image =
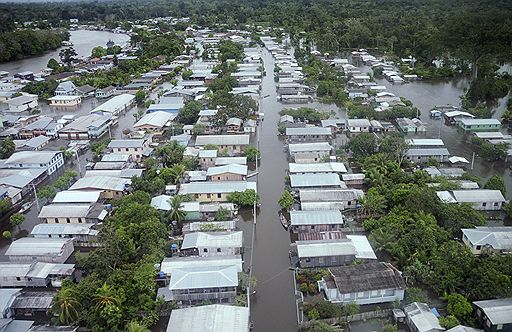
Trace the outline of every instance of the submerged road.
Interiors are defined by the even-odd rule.
[[[261,153],[261,161],[258,178],[258,192],[261,197],[254,237],[253,273],[257,280],[256,293],[251,298],[251,319],[254,323],[254,332],[266,332],[275,331],[286,332],[297,331],[297,322],[296,307],[294,297],[293,274],[289,269],[290,264],[288,257],[290,242],[289,233],[285,231],[279,221],[278,215],[279,207],[278,200],[284,189],[284,183],[288,161],[283,145],[278,136],[279,111],[284,107],[277,101],[276,86],[273,76],[274,72],[274,61],[271,54],[264,48],[262,54],[266,76],[263,77],[260,105],[260,112],[264,113],[264,120],[259,127],[259,146]],[[252,227],[246,226],[247,238],[251,237]]]

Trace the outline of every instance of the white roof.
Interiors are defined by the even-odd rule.
[[[342,187],[342,182],[338,174],[334,173],[323,173],[315,174],[310,173],[306,174],[291,174],[290,177],[291,188],[302,187],[316,187],[333,186],[337,186]]]
[[[142,126],[146,126],[148,125],[158,127],[164,127],[168,122],[174,118],[174,115],[168,112],[159,111],[155,111],[155,112],[148,113],[141,118],[133,127],[136,128]]]
[[[27,263],[0,262],[0,278],[5,277],[18,277],[41,278],[47,278],[49,274],[56,275],[71,275],[74,270],[74,264],[63,264],[43,262]]]
[[[74,224],[71,223],[67,224],[49,224],[43,223],[35,226],[31,232],[32,235],[49,235],[47,234],[56,235],[89,235],[94,236],[98,234],[98,231],[91,228],[95,225],[90,223]]]
[[[59,151],[21,151],[19,152],[15,152],[3,163],[8,164],[46,164],[50,162],[55,156],[63,153]]]
[[[444,146],[444,143],[442,139],[414,139],[414,138],[408,140],[409,145],[414,146]]]
[[[469,163],[469,161],[465,158],[463,157],[453,156],[448,159],[450,163],[454,164],[455,163]]]
[[[233,164],[247,165],[247,157],[217,157],[215,161],[215,165],[218,166]]]
[[[57,96],[53,96],[55,97],[48,98],[48,100],[53,101],[67,101],[81,99],[81,97],[79,96],[63,95],[59,95]]]
[[[198,153],[199,158],[216,158],[217,156],[218,151],[216,150],[199,150],[199,155]]]
[[[117,191],[124,191],[129,184],[131,184],[131,180],[123,178],[106,176],[92,176],[78,179],[68,190],[85,190],[90,191],[90,189],[97,189]]]
[[[60,254],[65,244],[73,240],[69,238],[36,238],[26,237],[13,241],[5,253],[6,256],[45,256],[49,255]]]
[[[351,240],[351,241],[355,248],[356,252],[356,258],[365,259],[377,259],[377,258],[373,249],[366,236],[362,235],[347,235],[347,239]]]
[[[233,265],[238,267],[238,272],[242,272],[242,261],[241,256],[237,255],[227,255],[225,256],[214,256],[204,257],[192,256],[176,257],[164,258],[160,266],[160,270],[166,274],[171,274],[173,270],[177,269],[190,268],[196,268],[214,266],[229,266]]]
[[[499,250],[512,251],[512,226],[504,226],[502,227],[477,227],[473,229],[461,229],[463,233],[474,246],[478,245],[482,246],[489,245],[494,249]]]
[[[411,149],[407,150],[406,155],[409,156],[449,156],[450,154],[447,148],[421,148],[417,149]]]
[[[358,180],[364,180],[365,178],[365,174],[363,173],[348,173],[346,174],[342,174],[342,177],[343,181]]]
[[[305,143],[289,144],[289,149],[290,153],[308,152],[319,151],[329,151],[333,148],[332,147],[329,143],[325,142],[320,142],[316,143]]]
[[[444,331],[445,329],[440,326],[438,318],[431,312],[427,304],[418,302],[414,302],[404,307],[404,311],[411,321],[416,328],[417,332],[425,332]]]
[[[296,242],[298,257],[301,258],[307,258],[325,256],[329,256],[356,255],[356,250],[352,242],[343,239],[338,241],[327,240],[317,241],[298,241]]]
[[[502,194],[500,190],[480,189],[475,190],[453,190],[452,193],[457,202],[466,202],[470,203],[487,202],[505,202],[505,199]]]
[[[142,148],[146,140],[142,139],[115,139],[117,140],[113,140],[108,144],[108,148]]]
[[[131,103],[132,103],[135,98],[135,96],[130,94],[120,94],[122,95],[115,96],[109,100],[92,110],[91,113],[102,112],[115,113],[119,112],[122,108]]]
[[[320,135],[324,135],[329,136],[333,134],[329,128],[317,127],[307,127],[299,128],[301,127],[297,128],[286,128],[286,135],[289,136],[299,136]]]
[[[505,135],[503,133],[499,132],[477,132],[473,134],[479,138],[486,139],[504,139]]]
[[[512,298],[504,298],[500,299],[479,301],[472,302],[473,304],[481,308],[482,310],[493,325],[501,325],[508,324],[512,323],[512,315],[510,314],[512,311]]]
[[[346,122],[348,127],[370,127],[370,121],[367,119],[347,119]]]
[[[341,212],[338,210],[325,210],[321,211],[290,211],[290,222],[292,226],[309,225],[334,224],[343,224],[343,218]]]
[[[241,135],[201,135],[197,136],[195,146],[202,146],[210,144],[217,145],[249,145],[250,136],[243,134]]]
[[[249,331],[249,309],[245,307],[215,304],[181,309],[172,310],[167,329],[167,332],[180,332],[184,331],[191,332],[244,332]]]
[[[289,163],[289,172],[292,173],[343,173],[348,172],[344,164],[339,162],[328,162],[326,163],[306,163],[302,164],[296,163]]]
[[[53,204],[49,205],[43,206],[37,218],[56,218],[60,217],[79,218],[85,218],[88,214],[91,207],[90,205],[64,205]]]
[[[463,124],[467,126],[476,125],[501,125],[501,123],[499,120],[492,118],[488,118],[490,119],[460,119],[459,121]]]
[[[242,247],[243,235],[243,231],[239,231],[235,232],[200,232],[185,234],[182,244],[181,249],[188,249],[204,247],[227,248],[238,248]]]
[[[212,176],[226,173],[230,173],[247,176],[247,169],[248,169],[246,165],[232,164],[228,164],[228,165],[213,167],[209,167],[206,173],[207,176]]]
[[[466,116],[467,117],[473,118],[476,117],[472,114],[467,112],[459,111],[448,111],[450,112],[445,112],[444,115],[448,117]]]

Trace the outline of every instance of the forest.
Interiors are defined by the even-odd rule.
[[[30,56],[38,55],[46,51],[56,49],[60,47],[63,41],[69,39],[69,33],[65,31],[53,30],[20,30],[14,31],[0,33],[0,62],[4,62],[16,60]]]

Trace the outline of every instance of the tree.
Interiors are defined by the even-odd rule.
[[[183,196],[179,195],[175,196],[169,200],[170,205],[169,216],[171,221],[175,221],[179,223],[181,223],[184,219],[186,215],[186,212],[182,210]]]
[[[150,332],[150,330],[146,327],[135,321],[133,321],[129,323],[126,328],[126,332]]]
[[[364,197],[359,200],[361,204],[364,212],[372,218],[380,214],[385,210],[386,206],[386,198],[380,194],[377,188],[370,188]]]
[[[450,329],[460,324],[459,320],[454,316],[450,315],[442,317],[439,318],[439,322],[441,326],[447,329]]]
[[[498,175],[493,175],[486,183],[484,187],[485,189],[500,190],[504,197],[505,195],[506,197],[506,189],[504,181],[502,176]]]
[[[59,56],[61,59],[62,63],[66,64],[69,67],[71,67],[73,62],[75,61],[75,58],[78,54],[76,52],[73,47],[68,47],[70,48],[63,49],[59,52]]]
[[[138,90],[135,95],[135,100],[139,105],[144,103],[146,97],[146,93],[142,90]]]
[[[56,59],[52,58],[48,60],[47,67],[53,70],[54,71],[58,71],[60,69],[60,65]]]
[[[61,324],[70,325],[77,322],[79,318],[78,310],[80,309],[80,302],[76,298],[76,294],[72,288],[67,287],[60,290],[53,300],[51,310],[53,313],[59,316],[59,321]]]
[[[98,47],[94,47],[91,52],[91,57],[96,58],[102,58],[102,57],[107,55],[108,53],[107,49],[100,46],[96,46]]]
[[[113,305],[118,306],[121,302],[118,296],[119,295],[114,288],[106,283],[105,283],[95,292],[94,299],[96,304],[95,308],[97,311],[101,311],[109,306]]]
[[[179,184],[181,179],[183,176],[186,170],[186,167],[182,164],[174,164],[169,170],[170,175],[171,179],[171,183],[175,185]]]
[[[294,203],[294,198],[290,192],[288,191],[284,191],[280,198],[278,202],[282,209],[286,210],[290,210],[293,207]]]
[[[256,161],[257,158],[258,160],[261,154],[259,150],[255,147],[253,146],[249,146],[245,149],[245,153],[248,161],[252,162]]]
[[[323,321],[314,320],[306,331],[309,332],[339,332],[340,330],[339,328],[332,326],[327,323]]]
[[[185,70],[182,74],[182,78],[185,80],[187,80],[193,75],[193,71],[189,69]]]
[[[229,195],[228,198],[229,201],[238,204],[242,206],[253,206],[255,202],[257,205],[259,202],[259,196],[257,192],[253,189],[246,189],[245,191],[241,192],[235,192]]]
[[[12,233],[10,231],[6,230],[7,231],[3,231],[2,236],[5,239],[11,239],[12,237]]]
[[[344,304],[343,309],[344,312],[347,317],[350,316],[357,314],[360,312],[360,305],[355,302],[351,302]]]
[[[156,149],[155,154],[161,161],[165,167],[170,167],[175,164],[182,162],[183,158],[183,153],[186,149],[176,141],[172,141],[164,145],[160,146]]]
[[[16,213],[10,216],[10,223],[13,227],[15,226],[19,228],[20,225],[25,221],[25,217],[24,215],[19,213]]]
[[[397,332],[397,330],[398,330],[396,325],[388,323],[386,323],[382,326],[381,331],[382,332]]]
[[[16,148],[14,143],[12,139],[11,138],[7,138],[3,140],[0,145],[0,159],[6,159],[10,157],[14,152]]]
[[[406,154],[410,146],[405,140],[402,134],[398,133],[399,132],[395,132],[385,136],[382,140],[379,147],[379,151],[385,153],[393,159],[400,165],[402,164],[406,156]]]
[[[175,120],[176,121],[184,125],[193,125],[197,122],[199,115],[199,113],[203,107],[203,105],[198,101],[188,101],[184,106],[178,113]]]
[[[347,145],[348,149],[353,153],[355,158],[365,157],[369,156],[375,153],[377,149],[377,143],[375,135],[370,133],[362,133],[350,139],[349,143]]]
[[[473,309],[471,304],[466,297],[462,296],[464,295],[454,293],[454,294],[445,295],[444,299],[448,302],[447,307],[447,311],[448,315],[455,316],[458,320],[462,322],[466,322],[470,319]]]
[[[215,221],[224,221],[228,220],[228,210],[225,208],[221,206],[220,206],[216,212],[214,217]]]

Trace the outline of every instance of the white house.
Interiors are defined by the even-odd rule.
[[[40,169],[45,169],[48,175],[52,174],[64,165],[63,153],[59,151],[20,151],[13,154],[5,161],[1,168],[8,168],[31,169],[35,168]]]
[[[221,256],[240,255],[242,252],[243,231],[239,231],[237,232],[202,232],[190,233],[185,235],[182,243],[181,250],[197,256],[205,257],[212,256]]]
[[[487,253],[508,254],[512,252],[512,226],[505,226],[501,227],[484,227],[466,228],[462,229],[463,236],[462,240],[471,250],[473,254],[478,255],[482,253]]]
[[[506,201],[500,190],[480,189],[472,189],[470,190],[437,191],[436,193],[440,200],[446,203],[470,203],[476,210],[485,210],[489,211],[494,210],[501,210],[503,207]]]
[[[9,99],[9,100],[5,101],[5,103],[7,103],[9,107],[9,112],[18,113],[26,111],[28,111],[37,107],[38,107],[38,96],[36,95],[26,94],[28,95],[24,95]]]
[[[55,96],[71,96],[75,94],[76,92],[76,86],[70,81],[64,81],[59,84],[54,92]]]

